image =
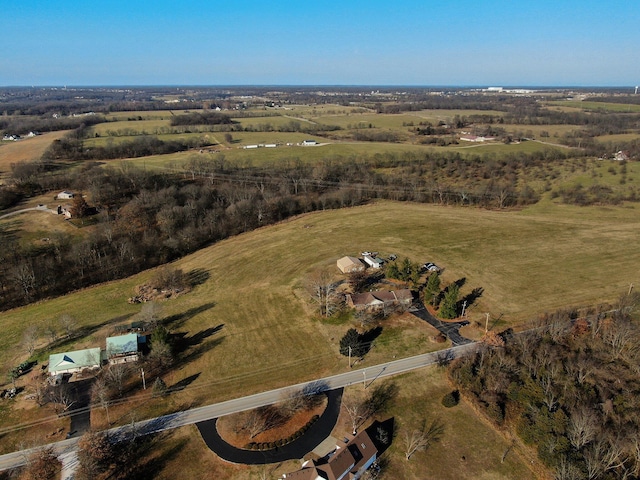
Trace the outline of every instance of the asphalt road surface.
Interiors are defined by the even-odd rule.
[[[134,435],[146,435],[201,422],[238,412],[276,403],[287,393],[309,387],[321,390],[331,390],[360,383],[368,387],[379,379],[413,370],[437,363],[439,357],[444,354],[455,357],[475,351],[480,346],[474,342],[438,351],[397,360],[319,379],[223,402],[174,413],[107,430],[113,441],[123,441]],[[0,456],[0,471],[14,468],[24,465],[29,454],[36,449],[24,450]],[[59,456],[68,455],[76,450],[78,437],[65,440],[50,444]]]

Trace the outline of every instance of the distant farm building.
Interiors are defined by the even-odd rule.
[[[87,369],[96,369],[101,367],[101,348],[91,348],[82,350],[53,354],[49,356],[49,372],[52,377],[61,374],[72,374],[81,372]]]
[[[464,141],[480,143],[487,141],[492,141],[496,139],[495,137],[475,136],[477,135],[475,135],[464,134],[460,136],[460,140]]]
[[[408,308],[413,303],[413,296],[411,290],[407,289],[392,291],[379,291],[356,294],[346,294],[346,302],[348,306],[357,310],[376,310],[388,307],[403,307]]]
[[[345,444],[336,446],[335,452],[326,460],[310,460],[305,462],[300,470],[283,475],[282,479],[291,480],[358,480],[376,460],[378,452],[370,436],[366,431],[362,431]]]
[[[311,146],[316,145],[319,143],[315,140],[309,139],[308,140],[304,140],[301,144],[303,146]]]
[[[106,353],[109,364],[116,364],[134,362],[139,359],[139,349],[140,337],[136,332],[124,335],[109,337],[106,340]]]
[[[364,264],[357,258],[349,256],[341,257],[337,262],[337,266],[343,274],[360,271],[363,271],[365,268]]]
[[[629,160],[629,156],[625,152],[621,151],[617,151],[614,156],[614,160],[619,161],[625,161]]]

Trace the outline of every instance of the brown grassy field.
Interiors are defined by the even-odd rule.
[[[466,277],[463,295],[480,286],[485,292],[467,311],[471,322],[482,322],[487,311],[500,322],[493,327],[516,326],[540,313],[570,305],[587,305],[615,299],[627,290],[630,283],[639,284],[640,251],[634,246],[640,222],[635,206],[578,208],[546,201],[521,211],[495,211],[404,203],[382,202],[357,208],[308,214],[293,220],[228,239],[178,261],[175,265],[187,272],[198,270],[208,279],[189,294],[161,303],[172,332],[205,337],[182,353],[180,364],[163,378],[168,386],[191,377],[190,387],[174,395],[176,404],[203,404],[303,381],[346,370],[348,361],[338,353],[338,342],[350,324],[321,320],[312,313],[304,288],[305,279],[314,271],[325,268],[337,273],[335,262],[340,256],[370,250],[407,256],[417,262],[433,261],[444,268],[444,283]],[[101,344],[116,324],[128,323],[141,308],[126,301],[135,286],[145,282],[153,272],[145,272],[131,278],[102,285],[0,314],[5,331],[0,340],[0,363],[5,371],[27,357],[20,345],[23,331],[28,323],[42,327],[68,312],[90,333],[80,342],[63,346],[66,350]],[[427,339],[434,332],[422,322],[398,319],[386,324],[373,352],[364,359],[364,366],[438,348]],[[163,408],[157,400],[150,400],[135,410],[140,417]],[[207,336],[207,330],[222,325],[220,332]],[[43,349],[40,360],[46,361],[48,353]]]
[[[0,142],[0,179],[7,174],[10,170],[11,163],[15,163],[21,161],[29,161],[39,159],[48,147],[53,141],[62,137],[69,132],[66,131],[56,131],[47,133],[31,138],[26,138],[16,142]]]

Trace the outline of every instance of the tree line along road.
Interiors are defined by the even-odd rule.
[[[366,388],[378,379],[407,372],[437,363],[442,358],[450,359],[474,352],[479,348],[478,342],[456,346],[443,350],[414,356],[306,382],[235,399],[157,417],[110,429],[105,432],[115,441],[124,441],[133,436],[146,435],[168,430],[275,403],[282,399],[284,395],[292,391],[299,391],[305,387],[325,391],[360,383],[364,384]],[[58,456],[67,456],[76,450],[79,438],[72,438],[47,445],[19,451],[0,456],[0,471],[16,468],[25,464],[30,453],[46,446],[52,446]]]

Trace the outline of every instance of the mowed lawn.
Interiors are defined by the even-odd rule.
[[[617,298],[632,283],[639,284],[640,251],[636,245],[640,222],[636,206],[579,208],[554,204],[548,201],[522,211],[492,211],[405,203],[383,202],[361,207],[309,214],[293,220],[228,239],[182,259],[174,264],[186,272],[199,271],[209,278],[190,293],[162,303],[163,317],[173,319],[168,328],[195,341],[165,380],[169,386],[190,377],[190,387],[175,396],[188,404],[210,403],[323,376],[347,369],[347,360],[337,352],[342,330],[316,318],[308,305],[303,286],[308,275],[323,267],[337,273],[335,262],[341,256],[369,250],[406,256],[417,262],[433,261],[444,268],[444,284],[465,277],[464,294],[479,286],[485,293],[468,310],[470,321],[483,321],[486,311],[503,326],[516,325],[542,312],[570,305],[588,305]],[[116,323],[130,322],[141,306],[126,303],[134,288],[150,277],[151,271],[128,278],[0,314],[4,328],[0,343],[0,364],[5,371],[27,357],[20,345],[24,328],[32,323],[40,327],[66,313],[73,315],[80,325],[91,327],[92,334],[68,349],[103,345],[105,336]],[[375,361],[385,361],[399,352],[387,338],[375,351]],[[401,356],[434,349],[431,345],[411,342]],[[427,338],[419,325],[409,324],[411,338]],[[208,330],[222,326],[216,334]],[[152,409],[154,400],[143,407]]]

